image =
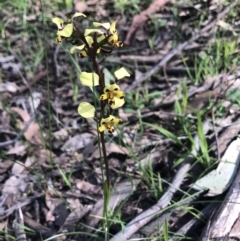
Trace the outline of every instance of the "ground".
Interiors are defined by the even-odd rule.
[[[204,240],[204,227],[212,222],[211,229],[217,231],[212,214],[224,198],[228,189],[228,196],[238,168],[239,98],[239,25],[240,1],[200,1],[136,0],[132,1],[102,0],[71,1],[63,0],[18,0],[11,3],[4,1],[0,3],[1,29],[0,46],[0,194],[0,240],[131,240]],[[125,104],[119,108],[109,111],[122,120],[111,134],[105,130],[104,134],[109,175],[107,179],[106,164],[102,155],[100,136],[97,117],[84,119],[78,112],[80,102],[88,102],[96,106],[96,112],[100,111],[99,100],[100,87],[90,88],[82,84],[80,74],[93,68],[89,57],[80,58],[78,54],[69,52],[72,46],[82,42],[71,37],[63,39],[61,43],[57,43],[57,26],[51,21],[54,17],[70,19],[75,12],[83,12],[87,17],[78,17],[74,20],[80,30],[94,28],[91,22],[110,23],[115,21],[120,43],[102,50],[97,59],[104,76],[105,86],[115,80],[114,72],[123,66],[129,74],[117,82],[124,94]],[[225,237],[240,238],[231,231],[232,225]],[[209,240],[219,239],[210,232]]]

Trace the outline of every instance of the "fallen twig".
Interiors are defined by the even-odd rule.
[[[18,92],[22,93],[23,92],[30,88],[31,86],[35,84],[40,80],[47,75],[47,70],[43,71],[40,72],[36,75],[34,77],[28,84],[27,86],[22,86],[24,87],[19,88]]]

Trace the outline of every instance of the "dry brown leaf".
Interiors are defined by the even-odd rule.
[[[79,199],[77,198],[67,198],[67,201],[69,205],[70,209],[75,209],[81,207],[82,207],[82,205]]]
[[[12,168],[12,174],[16,174],[25,173],[25,174],[29,172],[29,169],[28,168],[32,166],[35,162],[36,164],[36,158],[33,156],[31,156],[26,159],[25,163],[23,163],[18,161],[17,160],[14,164]]]
[[[9,160],[2,160],[0,163],[0,174],[3,174],[4,173],[12,166],[13,162]]]
[[[23,174],[16,174],[18,175],[13,175],[4,183],[2,191],[2,195],[6,195],[6,197],[5,204],[10,207],[11,206],[18,201],[18,198],[20,198],[25,194],[30,192],[31,190],[31,186],[29,181],[27,175]]]
[[[38,123],[34,121],[32,121],[25,132],[24,133],[25,138],[30,142],[33,144],[40,145],[41,145],[40,130]],[[30,115],[25,111],[17,107],[12,107],[11,110],[12,110],[20,115],[24,122],[23,126],[20,128],[23,128],[24,124],[26,124],[30,119]]]
[[[83,12],[87,11],[88,8],[87,3],[77,0],[75,0],[74,3],[75,10],[78,12],[85,13]]]
[[[51,191],[47,190],[45,194],[45,202],[49,210],[46,215],[46,221],[53,221],[51,222],[55,221],[55,217],[54,212],[55,208],[63,202],[60,198],[53,198],[51,195]]]
[[[39,106],[41,102],[42,94],[43,93],[37,92],[33,92],[32,92],[30,97],[29,95],[28,102],[31,110],[31,114],[34,114],[37,109]]]
[[[105,144],[106,148],[107,155],[109,155],[111,153],[115,153],[124,154],[128,155],[129,153],[128,149],[124,147],[119,147],[117,144],[113,143],[107,143]],[[100,157],[99,149],[97,147],[89,159],[99,159]]]
[[[28,186],[27,182],[25,181],[26,175],[13,175],[15,176],[11,176],[5,183],[3,187],[2,192],[5,193],[19,194],[23,193],[27,190],[27,186]]]
[[[5,219],[5,221],[0,222],[0,230],[5,230],[7,227],[8,223],[8,219],[9,218]]]
[[[68,133],[66,129],[63,128],[53,133],[54,137],[59,140],[63,140],[62,141],[67,139],[68,135]]]
[[[7,82],[5,83],[0,83],[0,92],[5,92],[5,91],[13,93],[17,92],[19,88],[16,84],[17,83]]]
[[[160,10],[160,8],[166,4],[166,3],[172,1],[170,0],[155,0],[146,10],[142,12],[138,15],[134,16],[131,27],[130,28],[127,34],[126,38],[124,42],[126,44],[130,44],[130,41],[132,37],[139,27],[143,25],[149,18],[152,14]]]
[[[66,151],[76,151],[85,147],[89,144],[92,143],[94,139],[94,135],[90,133],[84,133],[76,135],[71,138],[62,146],[61,150]]]
[[[12,167],[12,171],[11,169],[12,174],[19,174],[23,173],[23,172],[25,168],[23,163],[17,160],[16,159],[13,166]]]
[[[7,155],[10,155],[15,154],[19,156],[22,156],[26,154],[26,145],[17,145],[19,146],[15,146],[8,150]]]
[[[101,187],[99,187],[88,182],[81,180],[76,180],[76,187],[80,190],[86,193],[91,194],[89,193],[97,194],[101,194]]]
[[[94,205],[84,205],[86,206],[79,205],[81,206],[74,208],[76,209],[71,209],[72,211],[67,218],[64,223],[60,230],[60,232],[70,232],[74,231],[76,223],[91,210],[92,210],[93,206]]]

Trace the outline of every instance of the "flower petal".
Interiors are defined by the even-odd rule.
[[[110,105],[112,109],[116,109],[119,108],[124,105],[125,101],[126,100],[122,99],[114,98],[114,103],[113,103]]]
[[[84,58],[84,57],[88,56],[86,51],[84,50],[80,52],[79,56],[80,58]]]
[[[118,118],[115,118],[114,120],[114,124],[118,124],[122,122],[122,119]]]
[[[106,94],[102,94],[99,99],[101,100],[105,100],[108,99],[108,95]]]
[[[85,38],[87,42],[89,45],[90,46],[92,46],[93,42],[93,38],[90,36],[86,36]]]
[[[119,34],[115,33],[109,36],[111,37],[108,38],[108,42],[113,44],[118,42],[118,35]]]
[[[105,125],[100,125],[98,129],[100,131],[98,132],[103,132],[105,129]]]
[[[114,23],[111,23],[109,30],[111,34],[117,33],[116,32],[116,21],[112,22]]]
[[[97,38],[97,42],[99,43],[105,39],[106,39],[106,37],[103,33],[101,36]]]
[[[82,85],[91,87],[99,85],[99,76],[95,73],[81,72],[80,76],[80,80],[82,84]]]
[[[120,89],[119,85],[115,84],[109,84],[111,85],[107,85],[104,89],[104,93],[107,93],[111,91],[116,91],[120,90]]]
[[[113,122],[115,118],[113,115],[108,115],[110,116],[106,118],[102,118],[101,123],[101,124]]]
[[[97,29],[85,29],[84,34],[84,36],[87,36],[92,33],[96,33],[103,34],[103,32],[101,30]]]
[[[70,49],[70,53],[73,54],[77,48],[78,51],[79,50],[83,50],[85,46],[86,45],[81,45],[79,46],[74,46]]]
[[[71,23],[69,24],[67,24],[63,29],[58,31],[57,34],[64,37],[70,37],[72,35],[73,29],[73,24]]]
[[[124,67],[123,67],[118,70],[114,72],[115,77],[119,80],[120,79],[121,79],[125,77],[129,77],[130,75]]]
[[[60,43],[62,41],[62,37],[58,35],[56,39],[56,41]]]
[[[95,113],[95,107],[89,103],[87,102],[83,102],[81,103],[80,103],[78,107],[78,111],[79,115],[80,115],[85,118],[89,118],[94,117]]]
[[[109,24],[111,23],[103,23],[93,22],[93,25],[96,27],[100,27],[100,26],[106,29],[109,29],[111,25]]]
[[[120,91],[114,91],[114,96],[118,98],[119,99],[123,99],[125,95],[124,96],[124,92],[119,90]]]
[[[86,15],[82,13],[78,12],[77,12],[72,16],[72,20],[77,17],[81,16],[86,17]]]
[[[56,17],[52,19],[52,22],[56,24],[59,30],[63,29],[63,27],[64,21],[60,18]]]

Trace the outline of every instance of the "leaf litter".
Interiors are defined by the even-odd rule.
[[[173,233],[185,235],[198,239],[205,225],[201,222],[197,229],[190,230],[198,220],[178,207],[168,206],[170,202],[179,202],[189,186],[194,183],[203,171],[203,165],[196,162],[196,158],[202,155],[198,148],[194,149],[191,142],[183,129],[182,123],[187,120],[191,123],[188,127],[193,139],[198,144],[199,134],[196,125],[196,112],[201,110],[204,119],[205,133],[213,162],[217,160],[218,155],[222,156],[229,144],[239,132],[237,118],[239,114],[239,107],[236,98],[228,98],[227,91],[238,91],[240,71],[233,61],[227,66],[221,65],[217,71],[210,73],[201,72],[198,77],[196,69],[201,69],[200,60],[204,62],[207,54],[211,55],[211,46],[220,46],[215,37],[218,32],[221,41],[236,41],[235,49],[229,56],[238,56],[239,41],[237,37],[239,30],[238,24],[226,16],[229,6],[209,0],[209,7],[202,1],[189,4],[171,1],[155,1],[149,6],[143,5],[141,12],[133,18],[128,15],[120,17],[116,11],[107,7],[107,1],[87,1],[83,4],[74,0],[75,8],[79,11],[83,11],[97,21],[103,22],[107,16],[113,20],[117,17],[122,24],[119,31],[128,46],[115,53],[114,58],[106,58],[101,67],[113,67],[117,69],[119,61],[126,63],[127,67],[133,74],[131,80],[122,80],[129,99],[118,114],[124,121],[121,135],[117,132],[109,138],[106,144],[111,173],[112,191],[109,203],[110,211],[120,212],[125,232],[121,232],[121,223],[114,224],[111,231],[114,236],[111,240],[132,238],[157,237],[159,229],[166,217],[172,222],[168,229]],[[16,38],[12,49],[14,56],[10,56],[6,47],[1,46],[0,119],[0,146],[1,150],[0,163],[0,186],[1,190],[0,205],[0,226],[5,236],[12,230],[16,233],[10,233],[15,237],[20,237],[24,240],[37,240],[46,239],[58,234],[64,234],[58,240],[76,240],[82,238],[81,234],[77,234],[69,239],[68,232],[85,231],[92,232],[102,220],[103,207],[102,170],[97,144],[97,129],[94,123],[83,121],[78,115],[76,110],[80,99],[90,99],[90,90],[81,86],[76,80],[78,74],[63,49],[57,49],[54,37],[49,33],[54,30],[50,23],[46,26],[49,42],[48,63],[50,67],[47,72],[45,59],[35,62],[36,58],[30,51],[33,45],[34,25],[42,29],[41,23],[37,20],[41,15],[40,6],[36,0],[36,4],[27,6],[28,14],[26,20],[30,27],[28,34],[23,38]],[[1,41],[6,43],[22,32],[21,16],[17,14],[10,18],[12,9],[10,6],[0,10],[0,14],[6,23],[5,36]],[[181,204],[193,208],[200,214],[205,205],[196,205],[194,201],[206,201],[206,197],[191,190],[187,193],[192,197]],[[218,115],[214,123],[213,118],[214,109],[219,104],[228,108],[224,115]],[[47,90],[47,74],[50,87],[50,96]],[[148,179],[150,169],[154,174],[153,179]],[[155,19],[159,20],[158,28],[154,28]],[[175,137],[182,142],[183,146],[177,145]],[[192,223],[183,229],[178,225]],[[45,11],[49,18],[53,17],[52,13]],[[80,60],[82,69],[87,63]],[[236,1],[232,1],[230,8],[234,8]],[[24,225],[31,230],[31,234],[24,229]],[[186,109],[183,102],[187,95]],[[155,35],[151,43],[149,37]],[[165,207],[169,207],[171,212],[166,211]],[[211,68],[211,61],[206,65]],[[54,70],[59,69],[59,76]],[[168,130],[172,135],[165,131],[161,128]],[[112,10],[116,16],[112,17]],[[30,62],[35,64],[26,66]],[[149,214],[149,210],[156,211]]]

